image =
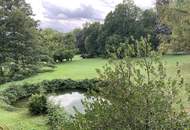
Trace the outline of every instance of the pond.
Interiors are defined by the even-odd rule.
[[[73,107],[75,107],[79,112],[84,113],[84,108],[82,102],[83,99],[84,101],[85,97],[84,93],[78,92],[69,92],[67,93],[56,95],[52,95],[48,97],[48,100],[56,105],[57,105],[64,108],[65,111],[70,114],[74,114],[75,111]]]

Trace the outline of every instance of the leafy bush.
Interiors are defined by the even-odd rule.
[[[38,85],[30,84],[32,85],[26,84],[25,84],[21,86],[17,85],[19,86],[13,86],[8,88],[3,91],[2,91],[0,95],[4,95],[3,96],[5,100],[8,104],[13,104],[17,101],[21,99],[23,99],[31,96],[31,95],[39,92],[40,85],[36,84]]]
[[[46,114],[47,112],[47,100],[46,96],[37,94],[36,95],[32,95],[32,96],[29,101],[29,110],[33,115]]]
[[[57,80],[47,81],[42,82],[42,86],[44,90],[48,93],[57,92],[63,91],[67,89],[78,89],[83,91],[87,91],[93,89],[95,89],[96,83],[101,82],[95,79],[89,79],[91,80],[86,79],[81,81],[76,81],[69,79],[64,80],[60,79],[55,79]]]
[[[60,50],[56,52],[55,53],[53,56],[54,61],[57,62],[63,62],[65,59],[67,61],[72,60],[75,54],[74,50]]]
[[[63,130],[61,129],[65,128],[63,129],[70,128],[71,123],[70,122],[68,115],[67,116],[63,108],[61,108],[58,106],[52,105],[48,105],[48,124],[50,125],[51,129],[52,130]]]
[[[0,84],[1,84],[12,81],[16,81],[21,80],[25,78],[33,75],[39,72],[40,71],[38,67],[40,66],[30,65],[25,65],[25,66],[17,64],[13,62],[14,63],[10,62],[12,63],[7,63],[2,66],[0,66]]]

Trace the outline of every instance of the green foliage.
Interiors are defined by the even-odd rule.
[[[104,24],[101,24],[96,22],[91,24],[89,23],[85,24],[84,28],[81,30],[77,30],[77,33],[75,33],[77,41],[77,46],[82,54],[86,54],[94,56],[101,56],[108,57],[112,52],[117,53],[118,50],[126,49],[122,47],[127,45],[132,42],[131,36],[135,38],[133,39],[138,39],[138,40],[142,37],[140,36],[147,37],[150,35],[151,42],[152,44],[151,46],[156,50],[158,46],[158,41],[159,43],[155,30],[157,21],[156,12],[152,9],[147,10],[143,10],[139,8],[134,4],[133,0],[128,0],[130,1],[127,1],[117,5],[114,11],[111,11],[106,17]],[[120,58],[125,57],[121,54],[119,54],[118,58]],[[130,42],[126,42],[126,38],[128,41]],[[122,46],[121,43],[125,43]]]
[[[184,80],[180,73],[180,70],[177,70],[176,77],[172,78],[167,75],[167,71],[165,66],[159,58],[155,53],[151,51],[150,43],[145,44],[140,41],[138,49],[138,55],[144,58],[135,61],[130,58],[126,58],[118,62],[114,62],[112,63],[114,67],[110,66],[106,66],[103,73],[99,72],[100,80],[107,81],[106,84],[100,84],[98,93],[94,93],[94,98],[93,102],[84,102],[85,108],[85,114],[78,113],[74,121],[73,125],[73,129],[80,130],[98,130],[96,129],[105,130],[115,130],[144,129],[148,130],[155,129],[184,129],[190,127],[189,117],[185,111],[182,101],[180,97],[180,90],[185,89]]]
[[[123,40],[122,39],[120,35],[113,34],[115,35],[109,36],[106,40],[106,50],[108,57],[109,55],[112,56],[110,55],[115,54],[117,58],[121,59],[125,57],[124,54],[126,52],[124,52],[126,48],[126,44],[129,44]]]
[[[99,46],[100,46],[98,42],[98,37],[100,33],[102,25],[100,23],[94,22],[96,23],[90,24],[88,27],[88,31],[87,29],[88,34],[85,39],[85,48],[87,52],[86,53],[93,56],[98,55],[99,55]]]
[[[39,85],[35,85],[31,84],[32,85],[26,84],[25,85],[19,86],[13,86],[8,88],[0,93],[0,95],[2,95],[3,96],[5,101],[9,104],[13,104],[17,101],[22,99],[30,97],[32,94],[39,93],[39,87],[40,87]]]
[[[32,95],[30,99],[29,100],[29,109],[30,113],[32,113],[34,115],[47,114],[47,97],[45,95],[41,95],[37,94],[36,95]]]
[[[64,111],[64,109],[59,107],[59,106],[52,105],[48,105],[48,124],[50,125],[50,129],[53,130],[62,130],[63,128],[65,129],[69,129],[70,127],[71,121],[70,121],[68,116]]]
[[[71,33],[64,33],[66,34],[50,29],[45,29],[40,32],[41,34],[41,48],[44,50],[45,54],[54,59],[54,61],[57,61],[62,62],[65,58],[68,62],[68,60],[72,60],[76,52],[75,44],[76,40],[73,34]]]
[[[38,45],[39,41],[38,38],[37,23],[32,17],[33,14],[31,8],[25,1],[26,0],[14,0],[16,1],[10,0],[0,0],[0,54],[0,60],[1,72],[0,76],[4,77],[5,78],[1,78],[0,84],[4,82],[15,80],[22,79],[27,76],[31,76],[30,75],[27,71],[28,68],[30,70],[34,72],[36,71],[31,67],[36,66],[37,62],[38,64],[40,52],[38,49]],[[2,68],[6,68],[7,69],[2,69]]]
[[[55,53],[53,56],[54,61],[57,62],[63,62],[64,60],[68,61],[71,60],[71,62],[75,54],[74,50],[60,50],[56,52]]]
[[[57,50],[58,49],[60,49],[64,47],[63,42],[63,34],[59,32],[52,29],[45,29],[41,31],[40,32],[40,37],[41,35],[40,39],[41,37],[40,42],[41,40],[40,45],[42,50],[43,49],[45,53],[49,55],[51,58],[53,55]]]
[[[58,80],[47,81],[43,81],[42,84],[43,88],[47,93],[58,92],[62,92],[68,89],[68,90],[71,89],[75,89],[79,90],[86,91],[90,90],[95,89],[97,83],[99,82],[101,82],[95,79],[88,80],[88,79],[83,80],[79,81],[72,80],[70,79],[62,80],[56,79]]]
[[[30,96],[41,92],[44,93],[62,92],[63,92],[66,90],[73,90],[75,89],[83,91],[93,90],[93,89],[95,90],[97,84],[102,81],[94,79],[89,80],[87,79],[79,81],[68,79],[62,80],[64,79],[55,79],[57,80],[48,81],[44,81],[40,83],[36,84],[26,84],[22,85],[12,86],[2,91],[1,90],[0,96],[2,96],[6,103],[13,105],[11,104],[13,104],[19,100],[30,97]]]
[[[190,43],[189,45],[190,39],[189,37],[190,33],[190,11],[190,1],[188,0],[168,0],[167,4],[165,4],[158,6],[158,10],[160,13],[160,21],[170,27],[172,31],[171,37],[170,37],[169,41],[165,41],[168,39],[163,39],[165,42],[166,46],[169,46],[169,49],[174,52],[186,52],[186,53],[190,51]]]

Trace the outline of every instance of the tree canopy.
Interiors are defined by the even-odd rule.
[[[164,24],[166,24],[170,29],[171,27],[172,33],[170,39],[170,41],[166,43],[166,45],[169,44],[169,46],[168,48],[175,52],[189,52],[190,50],[190,36],[189,38],[190,32],[190,1],[188,0],[168,0],[167,3],[167,4],[161,6],[160,5],[158,9],[160,13],[160,21]]]
[[[156,18],[156,13],[153,9],[143,10],[136,6],[133,1],[125,1],[122,3],[117,5],[114,11],[111,11],[106,17],[103,24],[97,23],[97,22],[90,24],[86,24],[82,30],[78,32],[77,38],[77,42],[79,49],[82,54],[86,53],[91,55],[100,56],[106,56],[106,57],[110,54],[106,53],[109,51],[111,45],[112,48],[116,48],[115,51],[119,48],[121,42],[122,43],[128,44],[129,43],[125,41],[129,41],[133,39],[130,38],[132,37],[135,39],[140,39],[142,36],[145,37],[151,36],[152,46],[155,50],[158,46],[158,42],[155,31],[157,16]],[[114,40],[117,36],[117,41],[113,40],[112,42],[110,39],[114,38]]]

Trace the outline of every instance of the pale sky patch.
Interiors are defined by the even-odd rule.
[[[106,15],[112,10],[114,10],[115,6],[123,1],[124,0],[26,0],[31,6],[35,15],[34,17],[35,19],[40,21],[40,27],[43,28],[52,28],[61,31],[67,32],[73,30],[74,28],[78,28],[82,27],[83,24],[87,22],[98,21],[103,21]],[[140,7],[146,9],[146,8],[150,8],[154,6],[154,0],[135,0],[135,4]]]

